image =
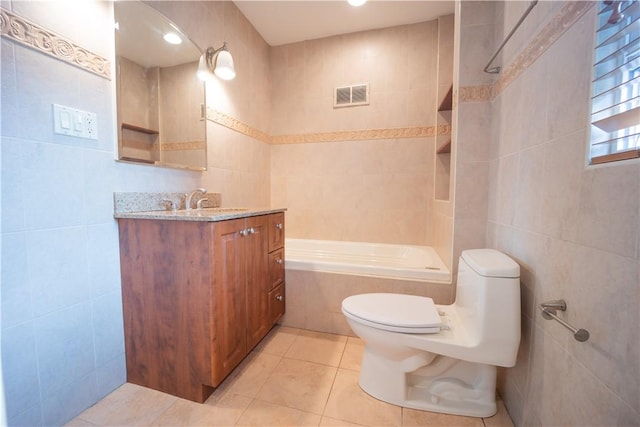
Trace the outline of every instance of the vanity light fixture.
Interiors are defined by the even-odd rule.
[[[202,80],[206,80],[206,77],[209,72],[213,72],[215,75],[224,80],[232,80],[236,75],[233,59],[228,49],[226,41],[224,42],[222,47],[217,49],[210,47],[203,54],[200,59],[198,69],[198,77]]]
[[[347,0],[350,5],[356,7],[361,6],[366,3],[367,0]]]

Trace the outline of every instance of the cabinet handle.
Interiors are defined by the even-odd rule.
[[[277,229],[281,230],[283,229],[283,225],[282,223],[278,223],[275,225]]]
[[[282,295],[278,295],[274,298],[276,298],[276,300],[281,301],[283,301],[284,297]]]
[[[244,230],[240,230],[240,232],[239,232],[241,236],[247,236],[248,232],[248,230],[246,229],[242,229]]]
[[[283,260],[281,259],[277,259],[274,261],[278,264],[283,264]]]
[[[252,227],[248,229],[248,233],[250,234],[254,234],[255,233],[255,229]]]

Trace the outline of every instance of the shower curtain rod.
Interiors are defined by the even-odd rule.
[[[487,73],[491,73],[496,74],[500,72],[501,68],[500,66],[497,66],[490,68],[490,66],[494,60],[502,50],[506,44],[528,15],[538,2],[538,0],[533,0],[527,9],[500,45],[487,64],[483,70]]]

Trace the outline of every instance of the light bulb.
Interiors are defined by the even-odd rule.
[[[236,77],[236,73],[234,67],[233,59],[230,53],[226,50],[220,50],[217,55],[214,72],[218,77],[224,80],[230,80]]]
[[[166,42],[175,45],[181,44],[182,40],[178,34],[171,32],[170,33],[166,33],[163,37]]]

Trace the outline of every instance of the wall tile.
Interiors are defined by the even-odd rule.
[[[83,194],[87,223],[103,223],[113,221],[113,189],[118,187],[118,171],[117,164],[114,160],[114,156],[113,152],[103,152],[92,150],[83,150],[81,167],[84,178],[84,187]]]
[[[589,106],[591,73],[584,70],[591,70],[592,52],[592,45],[583,41],[593,39],[593,14],[596,8],[593,8],[579,21],[557,42],[550,48],[547,54],[549,58],[547,86],[547,103],[548,107],[547,120],[549,128],[548,135],[553,138],[584,128],[587,123]]]
[[[487,162],[460,163],[456,166],[456,188],[455,213],[456,218],[467,218],[486,219],[486,215],[488,206],[485,192],[479,190],[488,188],[489,172],[489,163]]]
[[[543,175],[544,149],[541,147],[521,151],[519,154],[518,175],[516,198],[516,210],[514,218],[514,225],[519,228],[535,232],[540,231],[541,204],[542,194],[542,186],[539,179]]]
[[[44,425],[62,425],[86,408],[92,405],[97,399],[95,374],[92,373],[88,375],[64,385],[53,392],[43,396],[42,408]]]
[[[23,189],[38,189],[37,206],[34,200],[25,200],[25,224],[28,229],[32,229],[76,225],[83,223],[85,218],[82,169],[78,166],[82,164],[82,149],[51,144],[24,142],[22,146],[22,156],[21,161]],[[46,206],[46,213],[44,216],[41,209],[35,207],[39,206]],[[62,192],[65,196],[61,197]]]
[[[572,266],[577,247],[574,243],[558,239],[542,238],[541,255],[537,260],[536,275],[538,280],[535,292],[535,305],[539,304],[545,301],[561,299],[567,300],[570,296],[573,279],[573,270]],[[570,337],[565,328],[556,322],[540,322],[539,326],[552,336],[557,342],[565,345]],[[534,307],[533,314],[538,320],[542,319],[539,311]]]
[[[32,291],[33,308],[35,316],[41,316],[45,314],[89,299],[90,291],[88,280],[86,246],[87,248],[86,230],[83,226],[73,228],[57,229],[29,232],[26,237],[30,286]]]
[[[2,358],[7,417],[10,420],[15,418],[22,419],[34,419],[35,415],[29,410],[34,406],[38,406],[40,402],[40,395],[33,392],[39,388],[38,365],[34,326],[33,322],[28,322],[8,328],[2,328],[2,348],[5,349],[2,354]],[[27,411],[24,418],[19,416]],[[5,350],[12,349],[11,353]]]
[[[43,426],[42,417],[42,413],[40,403],[39,401],[32,406],[23,412],[11,418],[8,418],[8,425],[18,427],[36,427]]]
[[[15,61],[14,44],[3,37],[0,41],[0,60],[1,58],[0,70],[2,74],[2,79],[0,79],[0,88],[1,90],[0,97],[3,107],[0,112],[0,116],[4,125],[8,127],[15,123],[18,116],[17,107],[18,96],[16,74]]]
[[[117,291],[106,294],[92,300],[92,312],[95,352],[95,363],[97,367],[103,366],[115,358],[124,354],[125,348],[124,346],[122,298],[119,288]]]
[[[489,160],[489,149],[491,141],[491,106],[487,103],[463,103],[458,106],[458,114],[459,122],[465,124],[457,128],[457,146],[456,150],[457,158],[457,162],[461,163],[477,161],[485,161]]]
[[[546,105],[547,99],[549,95],[547,90],[549,75],[547,70],[549,58],[543,56],[531,65],[523,74],[521,78],[521,92],[519,98],[520,105],[518,111],[522,115],[517,120],[517,124],[521,127],[519,131],[517,140],[519,144],[519,149],[525,149],[529,147],[544,143],[548,140],[547,130],[548,132],[548,108],[531,108],[532,105]]]
[[[6,138],[2,138],[1,144],[2,156],[2,167],[1,174],[3,186],[2,197],[2,206],[4,207],[1,218],[3,231],[8,232],[24,230],[25,226],[24,206],[23,199],[25,195],[23,184],[21,165],[21,147],[22,141]]]
[[[518,183],[518,155],[509,155],[500,159],[498,166],[498,170],[497,219],[504,224],[512,225],[514,220],[516,209],[516,203]]]
[[[495,6],[497,2],[489,1],[483,2],[467,1],[462,3],[463,5],[461,12],[463,18],[462,25],[466,26],[483,25],[493,25],[494,21]]]
[[[121,281],[120,275],[119,241],[116,221],[110,223],[87,227],[87,238],[90,243],[87,247],[88,275],[92,297],[95,298],[106,293],[112,293],[120,290]]]
[[[488,59],[491,57],[495,45],[493,41],[493,30],[492,25],[475,25],[468,27],[463,25],[460,30],[460,48],[463,53],[460,58],[459,71],[460,73],[459,86],[476,86],[490,84],[494,78],[492,74],[483,73],[478,71],[484,68]],[[465,17],[465,10],[468,4],[473,2],[465,2],[461,13]]]
[[[427,169],[433,142],[430,138],[361,141],[273,146],[270,167],[272,171],[271,204],[287,206],[288,235],[292,237],[309,237],[326,239],[425,244],[426,232],[426,218],[431,188]]]
[[[125,355],[121,354],[105,364],[101,366],[97,366],[96,375],[97,399],[103,398],[126,382],[126,366]]]
[[[66,384],[77,381],[91,373],[95,369],[94,348],[92,337],[92,324],[90,303],[86,302],[48,315],[37,319],[35,323],[36,344],[38,349],[38,365],[39,375],[43,396],[50,396]]]
[[[523,110],[525,106],[522,99],[522,85],[521,81],[516,81],[507,87],[500,95],[497,101],[500,105],[500,116],[502,119],[497,122],[497,143],[496,147],[493,151],[498,156],[505,156],[513,154],[518,151],[522,137],[523,129],[521,121],[525,114]]]
[[[611,325],[636,325],[640,317],[640,310],[637,303],[640,299],[640,282],[636,260],[595,249],[577,246],[573,260],[571,289],[566,299],[568,306],[566,316],[569,322],[577,327],[587,329],[591,335],[588,341],[583,343],[569,340],[568,351],[599,379],[631,406],[636,405],[640,400],[640,344],[637,339],[637,328],[617,327],[615,333],[611,333]]]
[[[636,258],[638,254],[637,228],[640,221],[640,203],[637,196],[640,186],[639,172],[640,164],[636,163],[628,163],[613,167],[597,168],[589,168],[582,175],[579,210],[576,221],[577,235],[576,240],[580,243],[622,255]]]
[[[542,178],[541,226],[545,233],[556,238],[575,240],[576,236],[576,220],[579,213],[579,204],[581,181],[584,168],[584,151],[586,135],[584,131],[580,131],[544,145],[545,151],[544,170]]]
[[[40,4],[17,1],[12,2],[14,12],[54,32],[72,40],[81,41],[84,47],[103,56],[109,56],[112,50],[109,37],[101,37],[105,31],[112,31],[113,25],[112,15],[110,13],[110,4],[101,2],[79,2],[72,0],[64,0],[55,4]]]
[[[76,83],[79,75],[87,72],[71,66],[61,61],[49,58],[34,50],[15,44],[15,66],[19,71],[16,75],[16,90],[19,95],[16,100],[16,121],[3,123],[3,135],[12,136],[47,142],[53,141],[66,145],[79,146],[88,140],[70,136],[54,134],[52,118],[52,103],[76,107],[79,101],[79,89]],[[34,122],[28,127],[23,126],[25,116]]]
[[[24,233],[6,233],[2,235],[2,267],[1,271],[2,277],[2,329],[10,327],[32,319],[33,312],[27,255],[26,240]]]

